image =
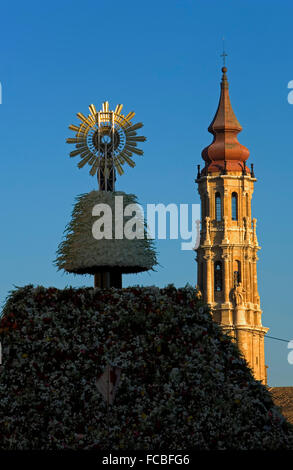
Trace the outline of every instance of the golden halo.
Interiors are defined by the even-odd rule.
[[[137,142],[143,142],[147,139],[142,136],[138,136],[136,131],[143,127],[143,123],[132,124],[132,120],[135,115],[135,112],[129,112],[125,117],[121,112],[124,105],[118,104],[113,112],[109,110],[109,104],[107,101],[102,104],[102,109],[98,112],[92,103],[89,107],[90,113],[87,118],[81,113],[77,113],[77,116],[81,122],[79,126],[71,125],[68,128],[76,133],[75,138],[67,138],[67,143],[75,144],[76,149],[70,152],[70,157],[80,156],[81,159],[77,166],[81,168],[88,163],[91,167],[90,174],[94,176],[99,167],[104,167],[108,165],[107,160],[112,160],[113,164],[121,176],[124,172],[122,166],[125,162],[132,167],[136,165],[132,158],[132,154],[143,155],[143,151],[137,147]]]

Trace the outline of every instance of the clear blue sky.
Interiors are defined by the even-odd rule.
[[[249,163],[254,162],[257,179],[253,202],[253,212],[258,221],[258,236],[262,249],[259,254],[258,273],[264,325],[270,327],[269,335],[292,340],[293,336],[292,283],[292,181],[293,165],[292,144],[293,106],[287,103],[288,81],[293,80],[292,41],[293,4],[288,1],[251,1],[157,0],[139,1],[63,0],[46,2],[18,0],[1,5],[0,54],[0,79],[3,89],[3,102],[0,106],[0,190],[1,197],[0,296],[1,304],[11,288],[31,283],[62,288],[67,285],[93,285],[90,277],[75,277],[58,273],[52,263],[65,226],[69,220],[75,196],[96,188],[96,179],[89,176],[87,169],[77,170],[76,161],[68,157],[69,147],[64,140],[71,134],[67,126],[75,121],[76,111],[87,113],[89,104],[109,100],[112,106],[122,102],[128,110],[136,110],[136,120],[145,122],[144,133],[149,140],[144,145],[145,156],[136,158],[137,166],[119,179],[117,189],[135,193],[142,203],[199,203],[195,179],[197,163],[202,163],[201,150],[212,140],[207,128],[215,112],[219,97],[222,39],[225,35],[230,94],[234,110],[244,129],[238,139],[251,150]],[[156,284],[160,287],[172,282],[177,286],[196,283],[196,265],[193,252],[180,250],[180,241],[161,241],[157,244],[161,266],[156,273],[125,277],[125,284]],[[293,366],[287,363],[287,343],[266,339],[266,354],[270,386],[293,385]]]

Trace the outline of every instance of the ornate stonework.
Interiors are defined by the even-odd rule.
[[[223,68],[220,102],[214,119],[208,130],[214,135],[214,142],[203,151],[205,167],[198,175],[197,182],[202,206],[200,241],[197,251],[198,271],[198,284],[206,302],[211,306],[214,319],[221,324],[232,335],[253,371],[255,378],[266,384],[266,370],[264,354],[264,336],[269,329],[262,326],[261,319],[262,314],[257,284],[257,254],[260,249],[256,234],[256,221],[251,214],[251,203],[255,180],[254,173],[245,166],[249,151],[237,141],[237,135],[241,127],[234,114],[230,102],[226,72],[227,68]]]

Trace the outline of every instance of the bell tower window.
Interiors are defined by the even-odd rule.
[[[214,265],[214,287],[216,292],[218,292],[222,291],[222,264],[220,261],[216,261]]]
[[[216,221],[221,221],[222,219],[222,210],[221,195],[217,192],[215,195],[215,201],[216,217]]]
[[[232,195],[232,200],[231,198],[232,206],[232,219],[233,221],[237,221],[238,219],[238,200],[237,193],[233,192]]]

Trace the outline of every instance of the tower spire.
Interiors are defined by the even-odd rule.
[[[227,171],[238,172],[242,172],[244,168],[244,164],[249,156],[249,150],[238,142],[237,135],[242,129],[240,124],[236,117],[231,105],[229,93],[229,86],[227,78],[227,68],[223,65],[222,70],[221,91],[220,98],[217,110],[208,130],[214,137],[213,142],[203,150],[202,157],[206,163],[206,168],[208,172],[221,172],[225,167]]]
[[[201,200],[201,221],[200,242],[197,249],[198,274],[197,281],[205,302],[210,305],[214,321],[222,325],[223,329],[232,336],[251,368],[256,379],[267,384],[264,347],[264,338],[269,328],[262,326],[262,313],[258,291],[257,274],[257,254],[260,249],[256,233],[256,219],[252,218],[252,198],[255,180],[253,166],[251,173],[245,163],[249,155],[249,150],[238,142],[237,137],[242,128],[233,111],[230,101],[227,77],[227,69],[224,65],[222,69],[221,93],[217,111],[208,129],[213,135],[213,142],[203,150],[202,155],[206,163],[204,170],[198,173],[196,181]]]

